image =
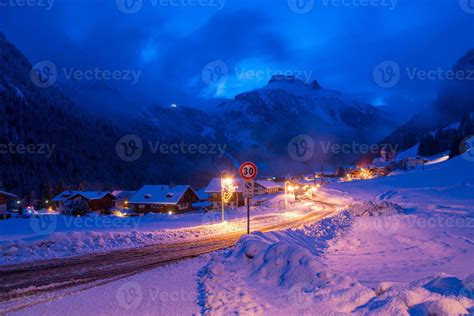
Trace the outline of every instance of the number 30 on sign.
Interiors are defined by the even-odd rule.
[[[246,180],[250,180],[255,178],[257,174],[257,168],[255,164],[251,162],[244,162],[240,167],[239,171],[242,178]]]

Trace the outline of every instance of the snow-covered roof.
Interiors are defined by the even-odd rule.
[[[199,199],[203,200],[207,200],[209,198],[209,194],[205,192],[206,188],[202,188],[196,191],[197,196],[198,194]]]
[[[221,178],[212,178],[210,182],[206,188],[204,192],[207,193],[220,193],[221,191]],[[237,178],[233,180],[233,182],[237,187],[235,191],[238,192],[242,192],[243,182],[241,178]]]
[[[280,188],[284,187],[280,184],[270,180],[256,180],[255,183],[267,189]]]
[[[107,195],[112,193],[108,191],[79,191],[71,197],[69,199],[76,196],[80,196],[88,200],[95,200],[104,198]]]
[[[68,200],[71,197],[79,193],[81,193],[81,191],[63,191],[63,192],[59,194],[52,199],[52,202],[64,202]]]
[[[130,198],[129,203],[136,204],[160,204],[173,205],[177,204],[186,192],[187,190],[191,190],[197,197],[196,193],[191,186],[187,185],[178,185],[174,186],[164,185],[145,185]]]
[[[4,191],[0,191],[0,195],[1,195],[11,198],[17,198],[17,196],[11,193],[9,193]]]
[[[203,208],[210,207],[214,204],[212,202],[204,201],[202,202],[197,202],[193,203],[193,206],[199,208]]]
[[[131,198],[136,192],[137,191],[116,191],[118,190],[110,192],[112,195],[119,200],[126,200]]]

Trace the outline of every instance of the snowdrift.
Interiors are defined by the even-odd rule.
[[[407,284],[392,284],[386,281],[373,289],[363,285],[353,278],[336,272],[324,264],[323,249],[329,240],[337,238],[350,226],[351,216],[347,211],[336,216],[299,230],[288,230],[284,232],[264,234],[258,233],[243,237],[232,251],[226,254],[216,254],[200,272],[199,277],[200,304],[202,313],[211,315],[248,314],[262,315],[266,314],[279,315],[297,314],[302,315],[324,315],[340,313],[387,315],[408,315],[412,314],[427,315],[460,315],[474,312],[473,287],[474,274],[463,280],[442,274]],[[376,206],[372,215],[367,215],[370,211],[357,212],[365,216],[372,216],[380,213]],[[400,210],[396,207],[390,206],[388,213]],[[302,242],[309,244],[313,241],[313,247],[302,247]]]

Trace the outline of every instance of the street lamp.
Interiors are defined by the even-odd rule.
[[[222,217],[222,222],[226,221],[225,220],[224,213],[225,203],[227,203],[231,200],[233,192],[235,191],[235,188],[233,184],[233,180],[229,175],[228,177],[228,172],[224,170],[224,171],[221,172],[221,195]]]
[[[285,207],[288,207],[288,196],[287,198],[288,192],[293,192],[295,191],[295,187],[293,187],[289,181],[286,181],[285,184]],[[296,192],[295,194],[295,200],[296,198]]]

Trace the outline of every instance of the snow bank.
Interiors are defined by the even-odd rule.
[[[233,251],[226,255],[217,254],[201,272],[199,283],[202,312],[211,314],[250,313],[258,315],[277,311],[282,314],[303,308],[315,308],[328,311],[349,312],[367,301],[375,295],[374,291],[363,286],[352,278],[336,273],[326,266],[320,257],[301,245],[302,240],[312,239],[318,247],[323,247],[327,240],[334,238],[345,229],[350,221],[350,216],[347,212],[300,230],[288,230],[284,232],[264,234],[260,233],[242,237]]]
[[[232,251],[226,254],[216,254],[200,272],[198,281],[199,301],[202,313],[211,315],[244,314],[264,315],[268,314],[277,315],[297,314],[302,315],[324,315],[342,313],[385,315],[454,315],[467,314],[474,312],[473,289],[474,274],[463,280],[443,274],[409,283],[396,283],[384,282],[373,288],[364,285],[354,278],[334,270],[325,264],[324,249],[329,241],[345,233],[353,219],[349,212],[344,212],[338,215],[302,229],[262,234],[258,233],[243,237]],[[372,208],[362,207],[353,212],[362,216],[376,216],[382,214],[392,214],[402,211],[395,205],[387,205],[383,204],[385,208],[369,203]]]
[[[402,214],[403,210],[398,204],[384,201],[364,201],[360,200],[362,201],[358,201],[350,206],[349,211],[352,215],[359,217],[387,216]]]

